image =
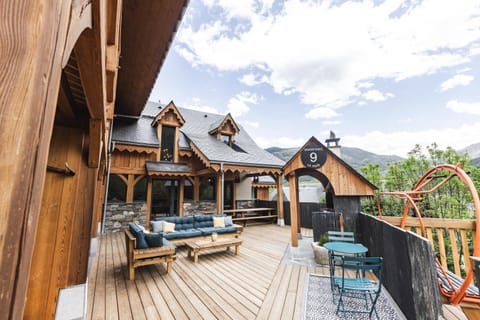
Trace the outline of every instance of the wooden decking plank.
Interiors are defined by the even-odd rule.
[[[165,270],[162,266],[157,265],[153,266],[148,266],[147,268],[155,271],[152,271],[152,277],[160,293],[164,299],[168,307],[170,312],[174,315],[175,319],[179,319],[181,320],[185,319],[189,319],[182,307],[181,302],[177,301],[174,292],[172,292],[165,281],[165,278],[168,277],[168,274],[165,274]],[[162,312],[160,312],[160,316],[162,316]]]
[[[125,250],[124,251],[125,244],[122,237],[115,236],[117,237],[112,237],[114,241],[111,243],[113,244],[112,249],[114,253],[113,256],[114,266],[113,264],[117,299],[116,303],[118,307],[118,318],[121,320],[129,320],[133,319],[131,310],[125,281],[129,281],[125,276],[127,271],[125,267],[126,263]]]
[[[97,266],[99,262],[99,256],[101,255],[97,254],[99,255],[92,260],[90,272],[88,276],[88,284],[87,309],[86,307],[87,312],[86,316],[90,319],[92,318],[93,307],[93,303],[95,299],[96,285],[96,281],[97,273],[99,269]],[[98,240],[98,245],[97,249],[99,253],[100,252],[102,244],[102,242]]]
[[[220,296],[216,294],[214,290],[208,289],[208,284],[204,282],[200,278],[195,276],[193,277],[190,276],[191,270],[186,267],[182,262],[176,263],[176,270],[175,270],[182,279],[190,279],[186,283],[199,298],[206,307],[208,307],[217,319],[237,319],[236,316],[240,316],[232,307],[228,314],[224,309],[223,311],[222,306],[229,306],[225,301],[221,301],[224,302],[219,304],[216,301],[223,300]],[[232,316],[229,313],[235,313],[235,316]]]
[[[256,314],[253,312],[242,303],[238,302],[243,298],[235,292],[228,283],[219,279],[216,274],[212,274],[212,272],[205,265],[200,263],[194,264],[190,261],[185,260],[181,263],[187,264],[188,263],[192,264],[192,271],[197,275],[203,279],[209,284],[209,288],[217,293],[221,296],[234,308],[241,314],[244,319],[250,319]]]
[[[306,266],[302,266],[300,267],[299,276],[299,283],[297,289],[297,293],[295,302],[295,306],[293,316],[294,317],[290,319],[300,319],[301,315],[304,295],[305,285],[305,280],[307,272],[307,268]]]
[[[105,319],[105,297],[106,293],[105,288],[105,281],[106,265],[105,261],[106,257],[106,252],[108,240],[107,238],[103,238],[101,243],[99,247],[99,260],[97,268],[98,268],[97,274],[95,280],[95,300],[93,301],[92,316],[92,320],[101,320]]]
[[[105,307],[105,319],[110,320],[117,320],[119,315],[117,305],[117,295],[115,282],[114,265],[114,252],[113,247],[115,242],[114,237],[107,237],[108,241],[106,243],[107,247],[106,252],[106,275],[105,288],[106,292]]]
[[[286,302],[285,300],[286,298],[290,282],[290,279],[292,275],[292,270],[293,266],[290,264],[286,266],[286,268],[282,280],[280,283],[278,288],[275,293],[275,297],[272,306],[268,319],[280,319],[282,314],[283,308]]]
[[[280,264],[278,269],[267,294],[258,314],[256,319],[268,319],[275,297],[276,292],[278,289],[285,273],[286,267],[286,265],[282,264]]]
[[[172,272],[167,274],[164,264],[136,268],[135,281],[129,281],[123,232],[102,235],[99,240],[99,252],[92,265],[89,282],[89,291],[87,315],[88,319],[155,319],[256,319],[299,319],[303,301],[305,274],[309,272],[325,273],[324,268],[309,268],[296,264],[283,265],[281,262],[290,239],[290,228],[273,225],[256,225],[246,227],[240,237],[243,241],[238,256],[222,251],[211,254],[201,254],[197,265],[186,258],[186,250],[179,248]],[[116,304],[116,308],[105,304],[112,304]]]

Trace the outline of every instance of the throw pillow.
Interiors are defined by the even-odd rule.
[[[163,246],[163,233],[152,233],[148,234],[145,234],[145,239],[149,246],[150,247],[159,247]]]
[[[151,224],[153,232],[156,233],[163,232],[163,221],[151,221]]]
[[[175,223],[172,223],[164,221],[163,224],[163,232],[167,233],[174,232],[175,232]]]
[[[148,244],[145,239],[145,235],[141,228],[137,225],[132,223],[132,224],[129,225],[129,229],[133,236],[134,235],[136,239],[136,249],[143,249],[148,248]]]
[[[225,218],[223,217],[213,217],[213,224],[214,228],[221,228],[225,227]]]
[[[228,227],[233,226],[233,223],[232,216],[226,216],[224,219],[225,226]]]

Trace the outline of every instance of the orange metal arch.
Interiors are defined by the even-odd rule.
[[[480,256],[480,201],[478,193],[472,181],[466,172],[462,169],[461,165],[442,164],[435,167],[426,172],[419,180],[411,191],[387,192],[379,193],[377,200],[378,213],[380,218],[382,217],[381,202],[381,196],[387,195],[402,199],[406,201],[401,222],[401,228],[405,228],[405,224],[410,208],[414,210],[420,224],[422,235],[426,238],[426,232],[421,214],[415,202],[421,200],[423,195],[436,191],[454,177],[458,177],[468,188],[472,196],[474,207],[476,223],[475,231],[474,248],[473,256]],[[473,278],[473,270],[469,269],[461,287],[452,293],[441,292],[448,297],[451,303],[455,305],[465,300],[471,302],[480,303],[480,296],[473,296],[475,297],[466,296],[466,292]],[[427,185],[431,183],[435,177],[434,175],[440,171],[447,171],[451,173],[446,176],[435,185],[429,189],[424,189]],[[441,264],[437,262],[448,282],[451,282]]]

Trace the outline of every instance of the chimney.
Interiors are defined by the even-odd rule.
[[[341,158],[341,147],[339,144],[339,142],[340,138],[336,138],[335,133],[332,131],[330,131],[330,136],[329,138],[325,140],[325,142],[330,151],[331,151],[336,155]]]

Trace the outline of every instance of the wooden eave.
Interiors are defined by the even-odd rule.
[[[149,146],[142,146],[126,144],[118,143],[119,142],[115,143],[115,147],[114,150],[123,151],[145,153],[149,154],[152,153],[158,154],[159,150],[158,145],[157,147]]]
[[[191,142],[190,143],[190,147],[194,155],[195,154],[197,156],[204,165],[206,167],[210,167],[210,161],[201,151],[196,145]]]
[[[148,176],[163,177],[190,177],[193,175],[190,171],[190,173],[182,172],[150,172],[149,171]]]
[[[223,163],[223,169],[225,172],[240,173],[244,172],[245,173],[253,173],[261,175],[277,175],[281,174],[282,170],[281,168],[267,167],[256,166],[254,165],[250,166],[246,164],[241,164]],[[212,163],[211,166],[215,171],[219,171],[222,166],[220,163]]]
[[[158,124],[158,123],[181,127],[185,122],[184,118],[178,110],[173,101],[170,101],[170,102],[166,107],[162,109],[152,122],[152,126],[154,126]],[[176,121],[174,122],[170,121],[166,122],[163,121],[168,113],[172,112],[175,117],[176,117]]]
[[[155,82],[187,4],[188,0],[179,0],[175,1],[167,0],[144,1],[132,0],[123,0],[121,39],[121,47],[120,68],[118,73],[115,110],[117,114],[139,116],[145,105]]]
[[[236,123],[232,117],[230,113],[228,113],[219,125],[215,128],[209,131],[209,135],[210,134],[224,133],[224,131],[223,130],[228,124],[228,122],[230,122],[234,130],[233,135],[237,134],[240,130],[238,125]],[[229,134],[231,133],[229,132],[225,132],[225,133]]]
[[[276,186],[276,184],[274,183],[253,183],[252,186],[253,188],[260,189],[264,189],[275,188]]]
[[[372,196],[377,187],[365,178],[328,148],[318,141],[315,137],[311,137],[295,154],[285,165],[283,168],[283,172],[286,177],[295,171],[300,170],[303,172],[306,170],[315,170],[328,177],[325,173],[326,167],[330,168],[336,166],[341,166],[331,171],[336,172],[336,177],[340,179],[351,179],[352,182],[357,182],[363,185],[362,190],[349,190],[348,192],[344,192],[338,185],[338,181],[334,181],[333,177],[329,177],[329,180],[333,187],[337,196],[346,196],[350,195],[363,196]],[[309,169],[304,166],[301,160],[301,154],[304,149],[313,143],[321,145],[327,154],[327,159],[324,165],[317,169]],[[342,167],[343,169],[345,174],[340,173]]]

